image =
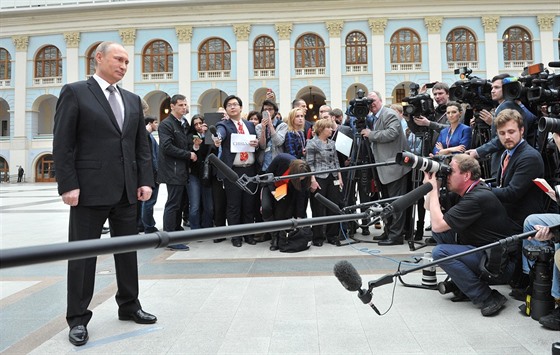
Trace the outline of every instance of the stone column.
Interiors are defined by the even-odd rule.
[[[383,99],[386,99],[386,78],[385,74],[386,68],[385,53],[384,32],[387,25],[387,18],[376,18],[368,20],[369,26],[372,32],[372,49],[371,56],[372,60],[373,82],[373,88],[369,88],[369,90],[377,90],[384,96]]]
[[[134,93],[135,73],[135,43],[136,29],[130,28],[126,29],[119,30],[119,34],[121,38],[124,47],[128,54],[129,58],[129,62],[128,66],[127,73],[122,80],[121,85],[126,89]]]
[[[428,56],[429,66],[430,82],[442,81],[441,39],[441,29],[443,17],[425,17],[425,25],[428,30],[428,53],[423,54],[423,57]]]
[[[176,33],[178,40],[178,53],[177,57],[178,63],[173,63],[177,68],[177,78],[179,92],[187,97],[188,102],[191,106],[195,101],[198,102],[198,99],[194,99],[190,97],[192,90],[191,91],[192,73],[192,59],[191,52],[192,46],[191,42],[193,33],[193,26],[178,26],[176,29]],[[169,93],[171,96],[177,93]]]
[[[329,66],[330,78],[330,97],[327,97],[327,103],[329,103],[332,108],[342,108],[342,61],[341,34],[344,24],[343,20],[337,20],[335,21],[330,21],[326,22],[326,27],[329,33],[329,46],[330,54],[328,57],[330,60]]]
[[[274,25],[279,37],[278,52],[277,50],[278,60],[277,58],[278,67],[276,71],[276,75],[279,79],[279,92],[276,99],[280,110],[284,116],[288,113],[291,108],[291,101],[297,97],[292,97],[291,88],[291,60],[292,62],[290,44],[291,34],[293,27],[292,23],[282,23]]]
[[[66,72],[66,82],[70,83],[86,78],[79,78],[79,57],[78,48],[80,40],[80,32],[64,32],[64,39],[66,43],[66,64],[65,68]]]
[[[232,26],[237,39],[237,95],[248,103],[254,101],[254,97],[250,96],[249,89],[249,48],[248,41],[251,30],[251,24],[237,24]],[[249,109],[249,105],[246,105],[246,110]]]
[[[16,49],[14,65],[18,70],[12,83],[14,90],[14,107],[9,108],[12,110],[10,126],[14,135],[10,138],[10,155],[9,162],[10,174],[17,174],[17,166],[20,165],[24,167],[28,181],[34,176],[33,171],[27,162],[27,148],[28,140],[26,135],[28,120],[26,111],[27,77],[27,55],[29,36],[13,36],[12,39]],[[31,121],[28,126],[31,127]]]
[[[541,62],[545,64],[545,66],[551,61],[555,60],[553,47],[554,41],[554,37],[552,32],[555,16],[551,15],[537,15],[537,20],[540,30],[541,56]]]
[[[482,22],[485,32],[486,68],[486,77],[491,78],[499,73],[498,43],[497,32],[497,28],[500,20],[500,16],[494,15],[488,15],[481,18]]]

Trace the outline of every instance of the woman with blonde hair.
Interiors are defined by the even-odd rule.
[[[287,118],[288,130],[285,137],[284,146],[284,152],[290,154],[298,159],[302,159],[305,155],[305,148],[306,140],[304,132],[305,119],[305,115],[302,109],[298,108],[293,108],[289,113]]]

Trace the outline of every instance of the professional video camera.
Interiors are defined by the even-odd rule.
[[[358,132],[365,128],[366,124],[365,120],[370,111],[370,107],[373,102],[373,100],[367,97],[363,90],[359,89],[356,93],[355,99],[350,100],[350,104],[348,112],[352,116],[356,117],[356,128]]]
[[[418,94],[419,85],[415,83],[410,83],[410,96],[403,98],[403,102],[408,104],[403,107],[403,113],[410,117],[424,116],[429,118],[435,111],[434,106],[433,100],[428,93]]]
[[[490,110],[494,107],[494,103],[491,97],[491,93],[492,87],[489,81],[472,75],[472,69],[465,67],[454,70],[454,74],[459,74],[463,80],[456,81],[450,88],[449,91],[450,100],[469,104],[475,114],[475,118],[484,123],[479,119],[477,118],[476,113],[483,109]]]
[[[529,288],[526,303],[520,306],[520,310],[535,320],[539,320],[541,316],[549,314],[554,308],[555,303],[554,299],[551,295],[552,279],[552,260],[555,252],[553,247],[549,246],[528,246],[523,249],[523,253],[529,260],[535,262],[531,269],[530,276],[532,283]]]

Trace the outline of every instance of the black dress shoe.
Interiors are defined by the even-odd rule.
[[[369,228],[363,228],[362,231],[362,235],[366,236],[370,235],[370,232]]]
[[[397,239],[390,239],[380,240],[378,243],[378,245],[384,246],[399,245],[403,245],[404,243],[403,239],[401,238]]]
[[[257,243],[253,237],[245,237],[245,242],[250,245],[256,245]]]
[[[89,339],[87,329],[85,325],[79,325],[72,327],[69,332],[69,342],[76,346],[81,346],[86,344]]]
[[[236,247],[241,247],[242,245],[242,241],[239,239],[232,239],[231,241],[233,246]]]
[[[313,246],[320,247],[322,247],[323,243],[323,241],[321,240],[319,241],[313,241]]]
[[[157,319],[157,317],[153,315],[143,311],[144,310],[140,309],[130,314],[119,314],[119,320],[124,320],[122,321],[131,320],[135,322],[135,323],[142,324],[151,324],[156,323]]]
[[[218,239],[213,239],[214,244],[215,243],[219,243],[226,240],[226,238],[216,238]]]
[[[388,238],[386,234],[384,233],[382,233],[382,234],[378,236],[374,236],[373,239],[375,241],[380,241],[387,240]]]

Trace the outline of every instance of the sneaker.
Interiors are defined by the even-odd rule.
[[[549,314],[545,316],[543,316],[539,319],[539,323],[545,327],[552,330],[560,330],[560,305]]]
[[[481,312],[483,316],[491,316],[498,313],[503,307],[507,301],[506,297],[496,290],[492,290],[490,296],[484,301],[482,305]]]
[[[188,246],[184,244],[177,244],[173,245],[168,245],[167,248],[168,249],[176,251],[186,251],[190,250],[189,246]]]

